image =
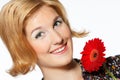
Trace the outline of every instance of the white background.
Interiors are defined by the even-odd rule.
[[[115,55],[120,54],[120,38],[119,33],[120,35],[120,30],[118,29],[120,26],[120,0],[60,0],[64,5],[67,11],[69,20],[72,27],[72,29],[77,30],[77,31],[85,29],[91,33],[86,37],[81,39],[79,39],[73,38],[74,48],[74,57],[76,58],[80,58],[81,56],[79,53],[81,52],[85,44],[85,42],[89,40],[90,39],[97,37],[101,38],[103,40],[106,47],[106,52],[105,50],[106,56],[106,57],[110,56],[114,56]],[[22,75],[15,78],[11,77],[10,75],[5,72],[11,67],[12,63],[9,53],[0,38],[0,80],[40,80],[42,76],[41,72],[37,66],[36,66],[35,70],[31,72],[26,75],[22,76]],[[0,0],[0,8],[8,1],[10,0]]]

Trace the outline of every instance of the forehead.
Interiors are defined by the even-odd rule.
[[[40,7],[39,9],[29,16],[29,17],[26,21],[26,27],[29,23],[29,25],[33,24],[37,24],[40,23],[38,24],[43,23],[50,23],[51,19],[52,20],[57,16],[58,16],[57,12],[55,11],[56,10],[51,7],[45,5],[45,6]]]
[[[31,15],[27,20],[33,20],[34,18],[38,18],[39,16],[39,19],[49,18],[50,17],[58,15],[55,9],[49,6],[44,5],[44,6],[41,7],[36,11],[32,14]]]
[[[43,6],[36,11],[31,15],[30,16],[27,20],[26,22],[25,31],[29,30],[27,31],[29,31],[33,29],[34,28],[41,26],[45,27],[48,26],[52,25],[53,22],[56,17],[59,16],[55,10],[51,7],[44,5],[46,6]]]

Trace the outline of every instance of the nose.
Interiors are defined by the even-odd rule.
[[[52,42],[53,45],[62,44],[64,40],[63,39],[62,34],[60,34],[60,33],[56,31],[52,31],[52,37],[51,35],[52,39],[51,38]]]

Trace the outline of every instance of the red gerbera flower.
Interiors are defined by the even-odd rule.
[[[82,63],[82,64],[86,71],[91,72],[99,70],[99,67],[102,66],[102,65],[105,61],[107,59],[104,58],[105,54],[103,53],[105,50],[104,44],[99,38],[95,38],[91,40],[90,39],[87,43],[86,41],[86,44],[82,52],[81,51],[82,57],[81,59]]]

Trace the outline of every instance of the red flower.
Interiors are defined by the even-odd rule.
[[[81,60],[82,64],[86,71],[91,72],[99,70],[99,67],[102,66],[102,65],[105,61],[107,59],[104,58],[105,54],[103,53],[105,50],[104,44],[99,38],[95,38],[95,39],[90,40],[87,42],[86,43],[86,44],[83,51],[81,52],[82,56]]]

